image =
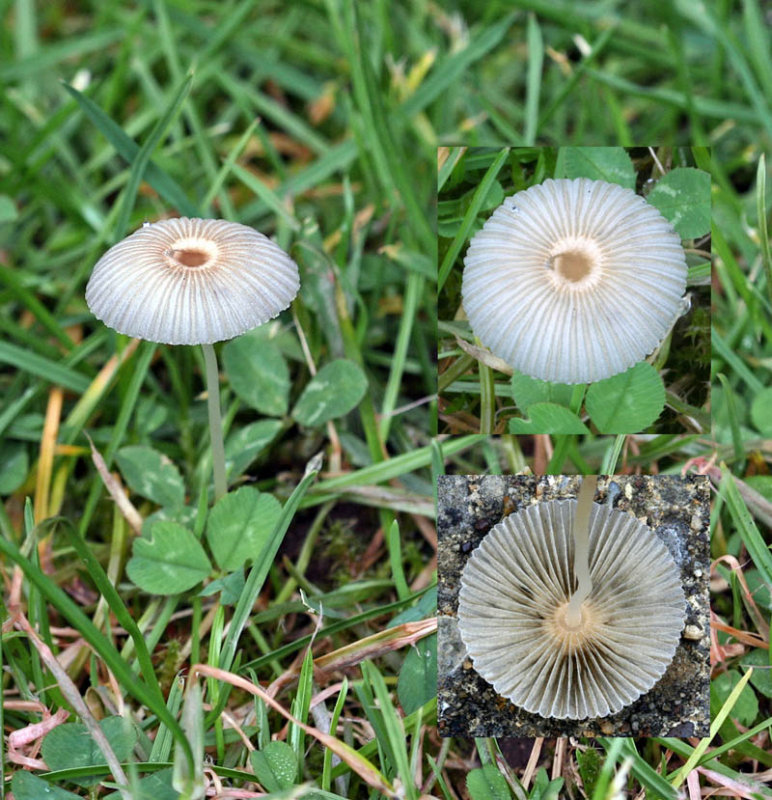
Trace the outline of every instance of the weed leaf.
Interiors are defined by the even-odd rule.
[[[485,766],[471,770],[467,776],[466,782],[470,797],[474,800],[510,800],[511,796],[506,780],[499,770],[492,764],[486,764]]]
[[[332,419],[337,418],[347,413],[357,405],[364,395],[368,384],[362,369],[353,361],[345,359],[337,359],[324,366],[308,384],[302,394],[292,413],[294,417],[300,424],[311,427],[321,425]]]
[[[693,168],[679,167],[664,175],[648,195],[647,200],[659,210],[673,225],[678,234],[684,239],[693,239],[710,232],[711,204],[710,176],[707,172]]]
[[[751,418],[756,429],[765,437],[772,436],[772,387],[768,387],[755,394],[751,407]]]
[[[240,569],[227,575],[209,582],[199,594],[203,597],[220,593],[219,601],[223,606],[234,605],[237,603],[243,592],[246,584],[244,570]]]
[[[284,358],[276,345],[262,338],[258,341],[253,337],[246,335],[230,341],[223,347],[223,362],[231,385],[237,396],[250,407],[264,414],[275,416],[281,416],[287,412],[290,381],[288,368]]]
[[[755,648],[742,657],[741,662],[742,667],[753,665],[754,669],[749,682],[762,694],[768,698],[772,698],[772,673],[767,652],[760,648]]]
[[[0,442],[0,463],[3,467],[0,471],[0,495],[10,495],[23,484],[28,474],[29,460],[26,446],[22,443],[9,440]]]
[[[79,796],[63,789],[25,770],[19,770],[14,773],[11,783],[13,793],[15,800],[39,800],[44,797],[48,800],[79,800]]]
[[[57,770],[91,766],[104,764],[105,757],[91,736],[85,724],[79,723],[66,723],[55,728],[44,738],[42,746],[42,755],[50,770]],[[118,716],[109,716],[98,723],[120,762],[127,761],[137,740],[137,734],[133,726],[125,718]],[[72,779],[77,785],[86,786],[96,784],[100,778],[82,778]],[[49,796],[48,791],[37,796]]]
[[[518,407],[523,413],[527,412],[530,406],[537,403],[552,403],[568,407],[573,393],[573,387],[567,384],[555,383],[539,380],[516,371],[512,377],[512,388],[513,396]]]
[[[282,422],[275,420],[260,420],[242,427],[229,436],[225,444],[226,468],[229,478],[232,481],[243,473],[264,449],[269,445],[282,429]]]
[[[172,522],[157,522],[151,528],[150,538],[141,537],[135,540],[133,554],[127,565],[127,572],[131,580],[144,591],[152,594],[167,595],[175,594],[188,590],[208,576],[211,571],[211,564],[202,546],[195,535],[179,524]]]
[[[743,688],[731,712],[730,716],[744,726],[749,726],[753,724],[759,712],[758,700],[750,685],[746,684]],[[710,692],[713,706],[715,702],[720,706],[726,702],[731,692],[738,684],[742,676],[737,670],[732,669],[717,676],[711,681]]]
[[[431,700],[437,693],[437,633],[420,640],[410,649],[400,670],[397,686],[397,693],[399,701],[405,714],[410,714]]]
[[[242,567],[247,560],[256,558],[263,550],[279,518],[281,511],[281,505],[272,495],[260,492],[252,487],[244,486],[221,498],[212,509],[207,522],[206,537],[215,560],[222,569],[232,571]]]
[[[137,445],[121,448],[116,455],[116,460],[126,482],[132,491],[162,506],[177,508],[184,504],[185,490],[183,479],[177,467],[167,457],[150,447]]]
[[[265,790],[269,792],[278,792],[288,789],[294,785],[297,764],[297,759],[293,750],[285,741],[271,741],[261,750],[253,751],[250,755],[251,764],[258,780]]]
[[[564,175],[558,175],[556,170],[556,177],[577,178],[582,177],[614,183],[630,189],[635,189],[636,181],[636,173],[630,157],[622,147],[566,147],[560,149],[563,160]]]
[[[630,434],[640,432],[655,422],[664,408],[665,394],[663,382],[656,370],[646,362],[641,362],[625,372],[595,383],[589,387],[586,398],[586,408],[593,422],[602,434]]]
[[[584,424],[570,409],[552,402],[538,402],[529,406],[528,411],[529,420],[516,418],[509,421],[509,432],[517,434],[534,434],[538,433],[567,434],[589,433],[589,429]]]

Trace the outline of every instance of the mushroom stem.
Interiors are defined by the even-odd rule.
[[[227,493],[227,487],[225,467],[225,458],[220,405],[219,380],[216,356],[213,346],[209,344],[202,344],[205,362],[208,412],[214,477],[214,490],[215,502]]]
[[[570,598],[565,614],[565,622],[568,627],[573,628],[579,627],[582,621],[581,606],[583,602],[593,589],[589,569],[589,523],[593,500],[597,485],[597,476],[584,476],[580,487],[573,527],[574,547],[574,575],[578,582],[577,590]]]

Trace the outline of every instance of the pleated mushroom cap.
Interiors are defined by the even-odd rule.
[[[563,614],[574,589],[572,523],[577,500],[561,500],[536,504],[509,516],[491,530],[467,562],[462,573],[458,612],[459,632],[477,672],[503,696],[528,712],[559,719],[601,718],[616,713],[653,687],[673,659],[684,623],[685,599],[674,560],[653,531],[626,513],[594,503],[590,517],[589,563],[593,589],[582,606],[582,624],[577,630],[566,627]]]
[[[538,379],[571,384],[593,382],[624,371],[643,359],[658,346],[679,314],[688,268],[679,236],[660,212],[631,190],[615,184],[582,178],[549,180],[506,198],[471,241],[465,259],[462,287],[463,305],[474,334],[496,355],[521,372]]]
[[[252,228],[233,222],[182,217],[147,224],[108,250],[96,264],[86,289],[86,302],[94,315],[118,332],[150,341],[169,344],[206,344],[233,338],[275,317],[289,305],[300,289],[297,265],[278,245]]]

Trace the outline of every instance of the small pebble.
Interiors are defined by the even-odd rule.
[[[691,625],[686,625],[683,636],[687,639],[694,640],[698,640],[702,638],[702,630],[698,625],[689,624]]]
[[[614,732],[614,726],[611,722],[604,721],[600,723],[601,732],[607,735],[612,735]]]
[[[622,491],[619,485],[615,481],[610,481],[607,490],[608,502],[613,504],[616,499]]]

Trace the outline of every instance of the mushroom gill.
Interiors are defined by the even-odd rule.
[[[459,632],[477,672],[501,695],[529,712],[560,719],[601,718],[617,712],[651,689],[662,676],[674,655],[684,623],[685,599],[675,562],[654,532],[629,514],[590,501],[595,487],[589,484],[579,501],[572,499],[539,503],[507,517],[492,529],[472,555],[462,573],[458,612]],[[588,506],[587,544],[582,556],[581,520],[577,519],[578,502]],[[586,556],[588,575],[583,576],[580,563]],[[572,532],[576,523],[578,547]]]

